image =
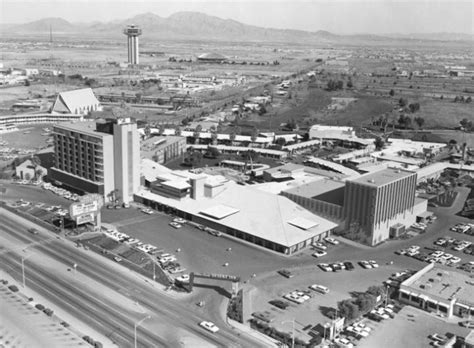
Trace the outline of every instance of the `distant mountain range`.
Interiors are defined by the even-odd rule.
[[[453,33],[423,34],[398,34],[376,35],[363,34],[351,35],[338,35],[325,31],[318,31],[314,32],[298,30],[265,28],[245,24],[229,19],[224,19],[196,12],[179,12],[165,18],[152,13],[146,13],[124,20],[116,20],[104,23],[100,22],[88,23],[71,23],[61,18],[47,18],[24,24],[5,24],[1,25],[2,36],[6,38],[9,36],[34,34],[36,36],[49,33],[51,28],[53,35],[80,35],[92,38],[99,37],[117,38],[123,35],[122,31],[125,26],[132,24],[138,25],[143,29],[143,38],[213,40],[249,42],[255,41],[312,43],[352,43],[360,41],[423,40],[458,41],[474,41],[474,35]]]

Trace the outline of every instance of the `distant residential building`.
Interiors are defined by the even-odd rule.
[[[0,126],[5,125],[12,125],[10,124],[19,125],[46,123],[69,122],[78,121],[82,121],[84,116],[79,114],[61,114],[39,113],[26,113],[28,114],[6,115],[0,115]]]
[[[186,138],[179,136],[156,136],[141,142],[141,157],[150,159],[158,163],[162,164],[179,157],[183,155],[186,151]]]
[[[139,170],[140,166],[139,136],[135,121],[129,118],[92,122],[70,123],[57,125],[53,127],[55,150],[55,164],[51,171],[51,178],[79,192],[98,193],[110,198],[114,194],[115,198],[126,203],[133,201],[133,195],[138,189],[140,178]]]
[[[16,176],[20,179],[23,180],[28,180],[32,179],[38,175],[36,175],[40,170],[41,172],[40,176],[47,175],[47,169],[39,165],[35,165],[32,160],[28,159],[16,166],[15,171]]]
[[[369,139],[361,138],[357,137],[353,128],[354,127],[338,126],[313,125],[309,131],[309,139],[330,140],[336,140],[341,142],[341,143],[360,148],[364,148],[368,146],[372,146],[375,139]]]
[[[210,63],[221,63],[227,61],[227,57],[217,53],[205,53],[198,56],[197,59],[199,62]]]
[[[86,114],[92,111],[100,111],[102,108],[99,102],[95,96],[91,88],[86,88],[84,89],[74,90],[65,92],[61,92],[57,97],[53,105],[52,110],[53,114],[61,113],[74,114]]]

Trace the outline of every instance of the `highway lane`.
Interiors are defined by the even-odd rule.
[[[133,326],[140,318],[131,319],[130,313],[125,313],[115,305],[111,303],[105,303],[88,294],[75,285],[65,281],[60,277],[39,267],[34,264],[29,264],[28,268],[26,285],[43,296],[50,299],[56,304],[84,322],[94,326],[98,331],[102,332],[108,336],[114,334],[113,340],[117,343],[119,347],[131,347],[134,337]],[[168,343],[144,328],[139,327],[137,344],[142,347],[151,347],[156,346],[163,347],[167,346]],[[21,278],[21,260],[20,256],[14,253],[4,253],[0,255],[2,267],[8,268],[9,273],[17,277]]]
[[[70,267],[74,263],[78,264],[78,271],[112,289],[120,291],[127,290],[127,296],[135,301],[139,301],[141,305],[165,320],[172,327],[183,328],[218,346],[235,347],[254,347],[265,346],[261,343],[252,338],[234,331],[226,326],[224,322],[216,323],[222,328],[218,335],[214,335],[205,331],[197,326],[198,322],[205,319],[194,313],[186,305],[161,294],[148,286],[137,282],[138,278],[129,276],[125,273],[117,274],[108,264],[107,260],[98,265],[96,260],[92,259],[85,253],[73,247],[68,243],[57,241],[52,241],[46,244],[37,244],[44,239],[44,235],[35,236],[25,233],[26,227],[19,229],[17,220],[7,219],[1,229],[26,244],[37,243],[34,248],[59,261]]]

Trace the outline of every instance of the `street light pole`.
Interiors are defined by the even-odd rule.
[[[143,318],[136,323],[134,325],[134,348],[137,348],[137,327],[145,320],[150,318],[150,316],[147,316]]]

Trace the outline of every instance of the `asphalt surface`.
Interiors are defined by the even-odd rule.
[[[231,347],[255,347],[264,346],[260,342],[237,332],[227,326],[222,320],[214,322],[222,329],[216,334],[212,334],[200,328],[197,324],[205,319],[194,313],[192,309],[181,303],[160,293],[146,284],[137,282],[137,278],[125,273],[118,274],[107,262],[99,263],[84,252],[63,241],[53,241],[46,244],[37,244],[30,247],[62,263],[67,267],[71,267],[72,261],[78,264],[77,271],[106,286],[122,293],[126,289],[127,295],[131,300],[139,302],[141,306],[151,312],[161,323],[165,323],[171,333],[181,329],[198,336],[213,345]],[[122,347],[131,346],[131,336],[130,331],[133,327],[132,314],[112,308],[104,298],[98,302],[80,288],[67,284],[56,275],[32,266],[27,273],[27,286],[41,293],[59,306],[76,314],[81,319],[85,318],[87,322],[93,322],[98,331],[106,335],[114,333],[112,339]],[[0,227],[0,231],[28,245],[51,237],[42,234],[36,235],[30,235],[26,233],[26,225],[22,227],[22,220],[6,217]],[[160,346],[173,346],[173,342],[167,341],[155,335],[145,322],[138,330],[139,346],[143,347]],[[12,271],[15,278],[21,280],[19,257],[12,254],[2,254],[2,263]]]

